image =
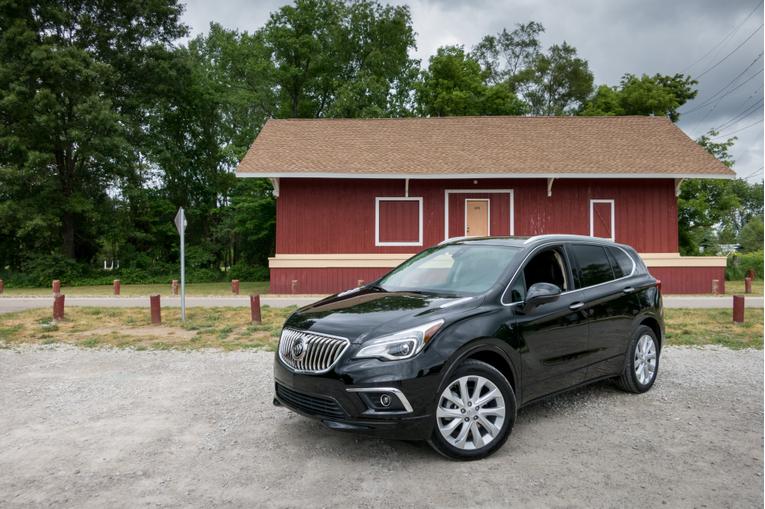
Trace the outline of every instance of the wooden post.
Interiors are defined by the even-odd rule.
[[[60,280],[53,280],[52,283],[52,291],[54,295],[60,293],[61,291],[61,284]]]
[[[152,324],[161,324],[161,316],[160,299],[160,295],[151,295],[150,297],[151,319]]]
[[[261,324],[261,316],[260,297],[258,294],[250,295],[251,319],[252,323]]]
[[[719,280],[715,279],[713,279],[712,282],[712,293],[716,295],[720,293],[719,290]]]
[[[752,278],[747,276],[744,280],[745,284],[745,293],[747,294],[751,294],[752,292]]]
[[[0,280],[0,294],[2,294],[4,290],[4,282],[1,278]]]
[[[734,295],[733,298],[733,322],[738,323],[743,323],[744,321],[745,297],[740,295]]]
[[[64,313],[65,295],[59,293],[54,296],[53,309],[53,320],[62,320],[64,317]]]
[[[178,295],[178,291],[179,287],[178,280],[172,280],[171,285],[171,295]]]
[[[113,281],[113,288],[114,294],[115,296],[119,296],[121,291],[121,282],[118,278]]]
[[[231,280],[231,290],[235,295],[239,295],[240,291],[240,284],[239,280]]]
[[[296,293],[297,288],[298,284],[298,280],[292,280],[291,283],[291,293]]]

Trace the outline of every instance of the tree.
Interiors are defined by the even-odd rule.
[[[98,251],[98,231],[111,217],[109,193],[139,169],[139,145],[142,139],[145,115],[157,93],[167,86],[166,75],[159,71],[171,57],[169,42],[185,34],[185,28],[179,21],[182,8],[173,0],[136,3],[87,0],[76,3],[37,3],[0,0],[0,166],[4,167],[0,186],[9,190],[10,204],[3,208],[1,222],[8,221],[16,227],[15,245],[28,254],[50,252],[55,249],[73,259],[88,260]]]
[[[517,24],[515,29],[509,33],[506,28],[496,35],[486,35],[482,40],[473,50],[471,55],[488,74],[487,81],[492,84],[506,83],[513,92],[519,83],[529,80],[531,76],[528,71],[533,68],[536,61],[541,56],[541,44],[538,38],[545,29],[541,23],[531,21],[525,24]]]
[[[751,218],[744,226],[739,233],[738,241],[741,246],[742,251],[747,252],[759,251],[763,250],[764,235],[763,220],[763,216],[760,216]]]
[[[553,45],[546,54],[540,54],[535,60],[530,72],[531,76],[529,80],[518,84],[519,90],[530,107],[532,113],[538,115],[557,115],[572,114],[577,111],[592,92],[593,82],[593,76],[586,61],[577,56],[576,49],[564,42],[560,45]]]
[[[691,179],[683,182],[678,200],[679,239],[681,253],[687,255],[696,255],[700,253],[699,247],[706,244],[710,246],[710,239],[723,240],[738,238],[744,225],[755,217],[763,214],[763,184],[750,184],[742,179],[723,180],[713,179]],[[721,143],[711,141],[718,133],[711,131],[696,141],[727,166],[732,167],[734,163],[729,150],[735,142],[735,137]],[[705,254],[716,254],[709,251],[705,249]]]
[[[697,92],[694,87],[698,82],[683,74],[676,74],[672,76],[657,74],[651,77],[644,74],[639,78],[632,74],[625,74],[622,78],[619,86],[613,87],[601,85],[590,99],[583,106],[581,114],[589,116],[601,115],[605,116],[620,115],[656,115],[667,116],[675,123],[679,118],[678,108],[696,96]]]
[[[504,85],[490,85],[485,82],[487,76],[476,60],[467,55],[461,47],[448,46],[439,48],[436,55],[430,58],[428,69],[423,71],[421,81],[416,88],[416,98],[419,113],[428,116],[523,114],[525,110],[524,106]]]
[[[408,52],[416,46],[408,6],[382,6],[376,2],[366,1],[347,3],[337,0],[297,0],[294,5],[284,6],[272,15],[261,33],[276,70],[275,75],[280,97],[279,115],[283,117],[366,116],[385,116],[401,113],[408,100],[407,95],[412,80],[416,75],[417,62],[409,58]]]
[[[494,85],[503,85],[513,94],[518,96],[526,105],[527,112],[536,115],[557,115],[572,114],[577,111],[592,92],[593,76],[586,61],[578,57],[576,49],[565,42],[551,46],[547,52],[542,51],[539,36],[545,29],[540,23],[532,21],[525,24],[517,24],[515,29],[509,33],[505,28],[498,35],[486,35],[470,54],[481,66],[486,75],[487,82]]]

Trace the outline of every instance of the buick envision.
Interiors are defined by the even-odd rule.
[[[296,311],[285,322],[275,359],[275,403],[320,420],[330,428],[401,439],[424,439],[442,455],[456,459],[479,459],[501,448],[511,431],[519,408],[538,399],[598,380],[615,378],[624,390],[638,394],[649,390],[656,379],[664,331],[660,283],[650,275],[634,248],[595,238],[566,235],[546,235],[528,238],[514,237],[461,238],[424,250],[373,283],[334,295]]]

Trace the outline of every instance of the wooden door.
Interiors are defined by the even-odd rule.
[[[490,234],[489,223],[489,199],[465,199],[465,236],[487,236]]]

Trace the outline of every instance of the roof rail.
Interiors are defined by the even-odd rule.
[[[438,243],[439,246],[448,243],[452,242],[467,239],[472,237],[469,236],[459,236],[455,237],[451,237],[444,240]]]
[[[609,239],[603,238],[584,235],[568,234],[545,234],[533,236],[525,240],[523,244],[527,244],[539,240],[551,238],[558,238],[574,240],[581,240],[594,241],[592,240],[607,242],[614,242]]]

